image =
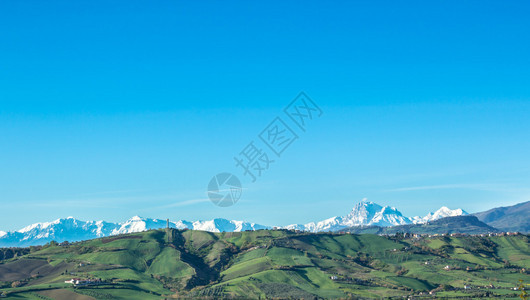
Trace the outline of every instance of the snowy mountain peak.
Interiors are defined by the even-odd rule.
[[[29,232],[35,230],[48,228],[56,224],[60,224],[63,220],[67,220],[65,219],[58,219],[56,220],[51,222],[47,222],[37,223],[27,226],[17,231],[17,232],[24,233]]]
[[[318,222],[312,222],[304,225],[300,224],[293,224],[285,227],[285,228],[303,230],[312,232],[340,230],[347,227],[358,226],[393,226],[413,223],[411,219],[403,216],[396,208],[388,206],[382,206],[376,203],[364,199],[355,205],[348,215],[341,217],[334,217]]]
[[[467,215],[468,213],[461,209],[456,209],[452,210],[447,207],[444,206],[442,207],[433,214],[435,215],[439,215],[445,217],[450,216],[454,216]]]
[[[369,209],[374,209],[378,210],[382,208],[379,204],[376,203],[371,201],[367,201],[365,197],[364,199],[354,205],[352,211],[355,211],[361,209],[366,209],[371,210]]]
[[[401,212],[399,212],[396,208],[388,206],[382,206],[373,202],[368,202],[364,200],[354,206],[352,210],[344,219],[346,220],[345,225],[354,226],[376,225],[381,226],[393,226],[411,223],[407,218],[403,217]]]
[[[25,227],[21,230],[10,232],[6,232],[0,231],[0,247],[8,247],[15,246],[20,247],[34,245],[41,245],[54,240],[58,242],[69,241],[71,242],[127,233],[139,232],[152,229],[166,228],[167,224],[166,220],[144,218],[139,216],[135,216],[122,223],[113,223],[101,221],[81,221],[71,217],[60,219],[50,222],[38,223]],[[269,227],[257,224],[240,221],[233,221],[219,218],[214,220],[189,222],[185,220],[180,220],[176,222],[170,222],[170,228],[202,230],[214,232],[256,230],[269,228]]]
[[[443,206],[434,213],[433,216],[436,219],[453,216],[467,215],[468,213],[461,209],[456,209],[452,210],[447,207]]]
[[[433,214],[432,212],[428,214],[424,217],[416,217],[412,218],[414,224],[415,223],[416,224],[425,223],[443,218],[448,217],[459,216],[468,214],[467,212],[459,208],[453,210],[445,206],[443,206],[435,212]]]
[[[318,222],[313,222],[305,224],[291,224],[284,228],[301,230],[313,232],[326,231],[334,231],[343,229],[348,227],[359,226],[380,226],[384,227],[402,225],[414,223],[418,224],[432,221],[446,217],[463,215],[468,214],[461,209],[452,210],[446,207],[442,207],[434,213],[430,213],[424,217],[407,217],[394,207],[388,206],[382,206],[374,202],[364,199],[356,203],[351,211],[348,215],[341,217],[334,217]]]
[[[166,228],[167,220],[152,219],[135,216],[122,223],[113,223],[101,221],[83,221],[70,217],[49,222],[37,223],[12,232],[6,232],[0,231],[0,247],[39,245],[54,240],[58,242],[84,240],[113,235],[137,232],[153,229]],[[305,224],[292,224],[284,228],[313,232],[328,231],[338,231],[348,227],[359,226],[381,226],[385,227],[415,223],[420,224],[446,217],[464,215],[468,213],[460,209],[452,210],[444,206],[433,213],[430,213],[424,217],[415,217],[411,218],[403,216],[401,212],[394,207],[384,206],[364,199],[354,205],[353,209],[345,216],[335,216],[319,222],[312,222]],[[247,222],[217,218],[212,220],[199,220],[191,222],[184,220],[169,223],[170,228],[200,230],[214,232],[237,232],[251,230],[267,229],[271,227]]]

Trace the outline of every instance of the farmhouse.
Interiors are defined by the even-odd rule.
[[[97,279],[88,279],[72,278],[71,280],[65,281],[65,283],[69,283],[75,285],[73,286],[90,285],[96,285],[101,284],[101,280]]]

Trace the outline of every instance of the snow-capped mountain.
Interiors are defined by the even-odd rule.
[[[434,213],[430,213],[424,217],[406,217],[394,207],[386,206],[383,207],[373,202],[367,202],[363,200],[354,206],[352,210],[348,215],[341,217],[334,217],[318,222],[313,222],[305,224],[295,224],[289,225],[283,228],[300,230],[312,232],[329,231],[336,231],[344,228],[358,226],[379,226],[384,227],[411,224],[420,224],[436,220],[442,218],[452,216],[466,215],[467,213],[461,209],[452,210],[446,207],[442,207]]]
[[[197,221],[192,223],[191,226],[186,226],[191,229],[208,231],[213,232],[231,232],[250,231],[262,229],[266,229],[270,228],[270,227],[252,223],[234,220],[230,221],[225,219],[218,218],[213,220],[207,221]]]
[[[355,205],[351,212],[345,217],[346,221],[344,225],[351,226],[367,225],[388,226],[402,225],[409,223],[409,218],[403,216],[396,208],[388,206],[383,207],[373,202],[366,202],[362,201]]]
[[[217,219],[203,221],[203,220],[194,221],[192,222],[184,220],[180,220],[176,222],[170,222],[169,226],[172,228],[183,229],[189,229],[213,232],[237,232],[251,230],[267,229],[271,227],[243,221],[221,219],[223,218],[215,218]],[[120,228],[111,234],[118,234],[143,231],[146,230],[166,227],[166,220],[151,219],[135,216],[126,222],[121,224]]]
[[[440,208],[440,209],[433,213],[432,212],[427,215],[424,217],[414,217],[413,219],[413,223],[417,224],[421,224],[436,220],[447,217],[459,216],[463,215],[467,215],[468,213],[461,209],[456,209],[452,210],[444,206]]]
[[[373,202],[369,202],[361,201],[353,207],[352,211],[348,215],[341,217],[334,217],[318,222],[313,222],[306,224],[295,224],[286,226],[285,229],[295,229],[313,232],[326,231],[332,231],[339,230],[346,227],[359,226],[369,226],[373,225],[378,226],[393,226],[407,224],[411,223],[410,218],[404,217],[396,208],[387,206],[383,207]]]
[[[52,222],[38,223],[25,227],[17,231],[9,232],[0,232],[0,247],[21,247],[35,245],[41,245],[53,240],[58,242],[69,241],[71,242],[127,233],[139,232],[151,229],[165,228],[167,225],[167,220],[150,219],[136,216],[122,223],[112,223],[101,221],[83,221],[70,217],[63,219],[58,219]],[[170,222],[169,226],[172,228],[201,230],[213,232],[236,232],[250,230],[266,229],[270,227],[242,221],[220,219],[205,221],[200,220],[192,222],[182,220],[175,222]]]
[[[166,220],[152,219],[136,216],[122,223],[113,223],[102,221],[83,221],[70,217],[44,223],[37,223],[12,232],[6,232],[0,231],[0,247],[21,247],[33,245],[41,245],[53,240],[60,242],[67,241],[71,242],[127,233],[139,232],[151,229],[165,228],[167,225]],[[420,224],[451,216],[467,215],[467,213],[461,209],[452,210],[446,207],[440,209],[423,217],[406,217],[394,207],[386,206],[381,206],[373,202],[368,202],[363,200],[355,205],[348,215],[340,217],[336,216],[319,222],[313,222],[305,224],[294,224],[283,227],[287,229],[294,229],[312,232],[329,231],[337,231],[348,227],[361,226],[380,226],[384,227],[411,224]],[[218,218],[219,219],[192,221],[180,220],[169,224],[170,228],[200,230],[214,232],[237,232],[251,230],[268,229],[272,227],[252,223]]]
[[[116,224],[116,228],[109,234],[112,235],[123,234],[128,233],[139,232],[151,229],[166,228],[167,224],[166,220],[144,218],[137,216],[135,216],[123,223]],[[173,227],[172,224],[170,223],[170,227]]]
[[[111,235],[118,225],[102,221],[81,221],[71,217],[63,219],[58,219],[52,222],[36,223],[13,232],[8,232],[2,236],[0,234],[0,247],[18,246],[16,247],[44,244],[52,240],[61,241],[75,241],[96,238]]]

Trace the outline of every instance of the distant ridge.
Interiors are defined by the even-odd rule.
[[[530,201],[507,207],[494,208],[487,211],[473,214],[480,220],[503,231],[520,232],[530,232]]]
[[[451,234],[455,233],[468,234],[483,234],[500,232],[501,231],[480,221],[477,217],[469,215],[461,216],[446,217],[423,224],[411,224],[388,227],[371,226],[369,227],[352,227],[341,231],[343,231],[360,234],[360,233],[383,234],[394,234],[399,232],[403,233],[420,234]]]

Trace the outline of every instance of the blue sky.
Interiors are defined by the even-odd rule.
[[[122,221],[132,216],[194,220],[218,217],[247,220],[268,225],[308,222],[346,213],[362,198],[399,208],[405,215],[423,215],[444,205],[473,212],[530,200],[530,55],[530,21],[527,17],[530,5],[523,1],[440,1],[436,2],[338,1],[331,3],[311,1],[182,2],[98,1],[1,1],[0,12],[0,230],[14,230],[30,223],[71,216],[86,220]],[[234,164],[233,158],[277,116],[283,117],[282,109],[301,91],[305,91],[323,109],[323,115],[309,124],[306,132],[252,184]],[[233,172],[244,182],[243,197],[235,206],[219,208],[207,200],[206,187],[211,177],[220,172]]]

